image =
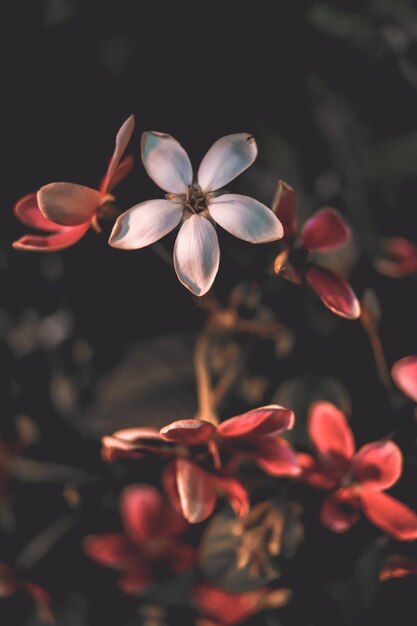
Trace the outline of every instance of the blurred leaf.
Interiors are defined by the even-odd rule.
[[[27,544],[20,553],[16,560],[16,567],[28,569],[41,560],[70,529],[76,522],[79,517],[71,514],[59,519],[44,529]]]

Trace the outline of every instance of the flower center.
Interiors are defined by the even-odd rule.
[[[210,197],[211,193],[204,194],[197,182],[190,186],[185,194],[178,195],[174,194],[167,194],[166,196],[168,200],[172,200],[181,203],[184,207],[185,211],[192,214],[200,214],[208,213],[208,209],[207,202]]]

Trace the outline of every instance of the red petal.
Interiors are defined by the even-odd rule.
[[[373,489],[369,489],[362,488],[359,493],[360,502],[364,513],[373,524],[397,540],[406,541],[412,541],[417,539],[417,514],[409,507],[387,494]]]
[[[215,485],[219,491],[225,494],[235,512],[239,516],[245,516],[249,511],[249,496],[247,491],[239,481],[229,476],[215,476]]]
[[[334,473],[330,471],[312,457],[311,455],[302,453],[297,453],[297,459],[302,471],[302,479],[315,488],[324,489],[331,489],[336,487],[339,481],[335,478]]]
[[[383,250],[384,256],[375,260],[375,265],[378,271],[390,277],[398,278],[417,273],[417,246],[404,238],[397,237],[386,239],[383,243]]]
[[[290,410],[284,407],[277,405],[270,405],[259,408],[229,419],[218,426],[218,434],[223,438],[231,438],[259,436],[267,435],[280,432],[284,430],[292,428],[294,423],[294,413]]]
[[[355,444],[352,431],[349,426],[345,416],[336,406],[329,402],[323,401],[316,401],[310,408],[308,420],[309,435],[312,440],[324,463],[331,468],[333,467],[336,471],[342,471],[348,469],[355,450]]]
[[[347,319],[358,319],[361,313],[360,304],[355,294],[349,284],[330,270],[321,267],[313,266],[306,272],[306,278],[308,283],[327,307],[336,314]]]
[[[372,487],[382,489],[387,489],[396,483],[401,475],[402,471],[402,454],[397,445],[390,441],[379,441],[363,446],[354,456],[352,462],[352,473],[356,482],[360,483],[367,487]]]
[[[89,223],[78,226],[70,227],[60,227],[60,230],[50,235],[26,235],[13,243],[13,248],[22,250],[31,251],[54,252],[68,248],[78,242],[85,234],[89,228]]]
[[[202,583],[195,588],[194,597],[197,606],[201,612],[225,626],[232,626],[240,623],[248,618],[256,612],[261,600],[266,590],[260,590],[239,594],[232,594],[216,588],[207,583]]]
[[[390,555],[385,561],[379,576],[380,581],[386,581],[393,578],[401,578],[410,575],[417,575],[417,561],[414,560],[404,555]]]
[[[111,190],[122,178],[117,178],[117,172],[120,162],[134,131],[135,125],[135,119],[132,114],[123,124],[117,133],[115,145],[115,149],[107,169],[105,177],[101,185],[101,192],[105,193]]]
[[[109,533],[105,534],[88,536],[84,541],[83,546],[86,553],[90,558],[104,566],[118,568],[123,568],[132,559],[133,553],[133,546],[124,535],[117,533]]]
[[[120,503],[121,510],[121,514],[126,531],[130,538],[138,545],[143,545],[145,550],[147,541],[157,538],[165,536],[167,531],[166,506],[159,492],[154,488],[148,485],[130,485],[123,490]]]
[[[392,377],[395,383],[403,393],[409,397],[412,400],[417,403],[417,356],[411,355],[398,360],[392,368]]]
[[[164,427],[160,431],[161,437],[166,440],[187,445],[196,445],[206,443],[210,440],[215,433],[216,429],[212,423],[203,420],[195,419],[188,419],[176,421]]]
[[[51,607],[51,600],[50,596],[44,589],[37,585],[29,582],[30,583],[22,583],[21,586],[22,588],[26,589],[33,599],[36,605],[38,615],[42,622],[49,624],[56,624],[55,619]]]
[[[106,179],[103,180],[101,184],[100,189],[104,190],[105,189],[110,192],[132,171],[134,164],[134,160],[133,156],[129,155],[122,160],[112,176],[111,180],[106,187]]]
[[[178,459],[176,462],[176,482],[181,509],[185,518],[191,523],[198,523],[208,518],[213,511],[217,500],[213,477],[193,463],[184,459]]]
[[[27,226],[48,232],[55,232],[61,229],[61,226],[47,219],[40,211],[37,200],[37,193],[32,193],[25,196],[16,203],[14,210],[15,215],[21,222]]]
[[[272,205],[272,210],[281,222],[284,230],[284,235],[282,241],[287,242],[295,237],[297,228],[296,203],[296,195],[294,190],[288,184],[281,180],[280,179]]]
[[[323,503],[321,511],[321,523],[334,532],[341,533],[348,531],[359,519],[358,504],[358,500],[352,489],[347,488],[345,489],[340,489],[327,497]]]
[[[274,476],[298,476],[302,473],[296,454],[291,447],[289,443],[280,437],[272,435],[268,437],[262,437],[251,441],[253,447],[247,455],[261,468],[268,474]]]
[[[317,212],[304,223],[301,234],[301,243],[305,249],[317,251],[326,251],[341,247],[349,241],[351,234],[350,228],[341,217],[334,209],[324,208]]]

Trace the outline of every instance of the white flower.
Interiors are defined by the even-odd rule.
[[[196,295],[203,296],[210,288],[218,271],[220,256],[218,239],[213,221],[235,236],[251,243],[265,243],[280,239],[283,235],[282,225],[273,212],[257,200],[242,195],[225,193],[219,190],[249,167],[257,157],[257,146],[253,137],[245,133],[228,135],[215,142],[203,159],[195,181],[188,155],[179,143],[170,135],[154,132],[145,132],[142,137],[142,159],[148,174],[160,188],[167,192],[166,199],[150,200],[134,206],[119,217],[115,224],[109,240],[111,246],[127,250],[142,248],[157,241],[182,223],[174,246],[174,266],[180,282]]]

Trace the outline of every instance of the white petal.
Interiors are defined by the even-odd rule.
[[[186,192],[188,186],[192,184],[193,175],[192,168],[188,155],[182,147],[174,138],[167,134],[155,132],[144,132],[142,136],[142,157],[143,163],[148,174],[160,188],[168,192],[176,194],[181,194]]]
[[[181,220],[183,212],[182,205],[163,199],[151,200],[136,205],[118,217],[109,239],[109,244],[113,247],[128,250],[142,248],[155,242],[171,231],[178,225]]]
[[[263,204],[252,198],[243,195],[235,194],[224,194],[213,199],[208,206],[209,212],[213,219],[222,227],[233,235],[243,240],[253,243],[265,243],[280,239],[283,235],[283,228],[281,223],[272,211]]]
[[[254,137],[247,133],[240,133],[226,136],[218,140],[209,150],[201,162],[198,173],[198,182],[203,191],[214,191],[219,189],[235,178],[249,167],[255,161],[257,154],[257,146]]]
[[[215,229],[208,219],[199,215],[194,215],[185,221],[178,234],[174,249],[174,266],[178,277],[181,283],[197,296],[202,296],[209,290],[212,285],[218,270],[220,257],[220,253],[217,235]]]

